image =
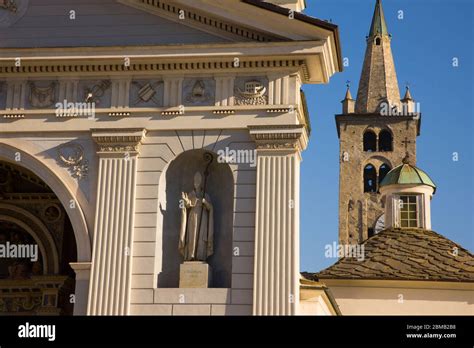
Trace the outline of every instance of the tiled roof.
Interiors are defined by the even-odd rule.
[[[318,273],[312,275],[313,279],[363,279],[398,280],[416,280],[474,282],[474,255],[459,245],[435,232],[421,229],[387,229],[375,235],[364,242],[365,250],[365,258],[360,261],[353,257],[344,257],[334,264]]]

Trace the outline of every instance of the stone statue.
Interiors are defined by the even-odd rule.
[[[181,211],[181,223],[179,243],[179,251],[183,256],[185,261],[206,261],[213,253],[213,238],[214,234],[213,209],[209,195],[205,193],[205,187],[203,190],[203,177],[201,173],[197,172],[194,177],[194,190],[189,193],[182,192]]]

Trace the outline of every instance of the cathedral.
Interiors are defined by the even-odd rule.
[[[474,257],[469,251],[431,230],[430,203],[438,189],[430,176],[417,166],[416,140],[421,133],[421,115],[408,87],[402,99],[381,1],[376,3],[356,100],[348,88],[336,121],[340,145],[339,244],[362,247],[362,257],[343,256],[337,263],[317,273],[300,273],[300,167],[312,130],[303,85],[329,84],[332,76],[343,71],[341,43],[337,24],[303,14],[305,0],[34,0],[0,0],[0,315],[337,315],[366,314],[472,314]]]

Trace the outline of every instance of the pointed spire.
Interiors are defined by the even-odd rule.
[[[353,100],[350,90],[350,84],[348,81],[346,85],[347,87],[347,88],[344,100]]]
[[[386,23],[382,6],[381,0],[377,0],[375,9],[374,13],[370,30],[369,37],[373,37],[377,35],[384,36],[389,36]]]
[[[402,101],[412,101],[413,99],[410,92],[409,86],[407,84],[406,89],[406,90],[404,98],[403,97]]]
[[[400,102],[400,94],[396,72],[391,49],[391,38],[388,32],[382,7],[381,1],[377,0],[373,17],[369,36],[367,39],[367,45],[363,67],[358,89],[355,112],[359,114],[376,113],[395,107],[399,108]]]
[[[347,81],[347,85],[346,83],[347,88],[344,100],[342,101],[343,107],[343,114],[345,114],[354,113],[355,109],[355,101],[352,97],[350,90],[350,81]]]

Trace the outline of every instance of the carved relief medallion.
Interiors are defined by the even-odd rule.
[[[130,95],[130,106],[141,107],[159,107],[163,106],[163,92],[164,90],[162,81],[135,80],[137,81],[132,81]]]
[[[83,147],[78,144],[72,143],[61,145],[58,149],[58,157],[60,162],[68,168],[71,174],[74,178],[81,179],[85,178],[88,174],[89,167],[88,166],[88,162],[85,158]]]
[[[267,89],[268,81],[266,79],[258,78],[244,79],[240,78],[236,80],[235,94],[235,101],[236,105],[267,105],[268,103]]]
[[[215,104],[215,79],[185,79],[183,83],[183,91],[184,105],[189,106],[211,106]]]
[[[79,86],[79,99],[81,102],[95,104],[95,107],[105,108],[110,107],[111,103],[111,80],[95,80],[89,81],[80,81]]]
[[[8,27],[12,25],[25,15],[29,4],[29,0],[0,0],[0,27]]]
[[[54,81],[31,81],[28,83],[29,89],[29,106],[32,108],[48,108],[53,107],[56,101],[56,97],[57,83]]]

